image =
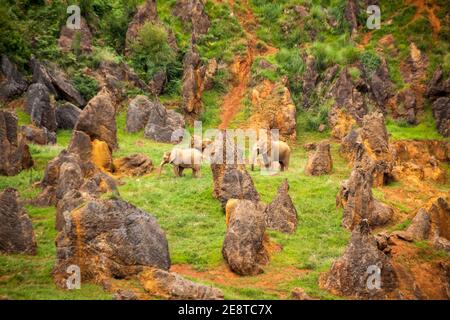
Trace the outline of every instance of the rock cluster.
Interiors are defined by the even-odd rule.
[[[0,252],[10,254],[21,253],[35,255],[37,246],[31,220],[28,214],[19,201],[19,194],[17,190],[11,188],[7,188],[2,192],[0,192]]]
[[[26,90],[28,86],[27,82],[23,76],[18,70],[16,66],[9,59],[6,55],[2,54],[1,57],[0,82],[0,99],[4,101],[9,100],[13,98],[22,94]]]
[[[196,36],[202,35],[207,33],[209,28],[211,24],[208,16],[205,11],[204,2],[201,0],[178,0],[172,10],[172,14],[180,18],[184,24],[191,25],[193,33]]]
[[[439,132],[446,137],[450,136],[450,75],[448,72],[446,75],[440,66],[434,73],[432,78],[427,88],[426,95],[432,102],[432,107],[434,116],[436,120],[436,125]]]
[[[323,141],[317,145],[314,153],[310,154],[305,170],[305,174],[313,176],[318,176],[331,173],[333,165],[330,148],[330,143],[326,141]]]
[[[1,148],[0,157],[0,175],[13,176],[25,169],[30,169],[33,165],[33,161],[27,144],[18,129],[18,118],[11,112],[0,110],[0,150]]]

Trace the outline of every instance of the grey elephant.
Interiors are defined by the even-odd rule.
[[[260,157],[262,160],[262,164],[267,170],[272,166],[274,162],[279,164],[282,171],[287,171],[289,167],[291,153],[291,149],[288,144],[282,141],[277,140],[270,143],[265,139],[261,139],[256,143],[255,143],[252,149],[250,160],[251,170],[254,171],[254,167],[256,160]],[[272,158],[278,155],[277,159]]]
[[[202,154],[199,150],[192,148],[184,149],[175,147],[169,152],[164,153],[163,159],[160,165],[159,173],[158,177],[160,176],[164,165],[169,164],[173,165],[173,170],[176,177],[182,177],[184,169],[190,168],[193,172],[193,175],[195,178],[200,177],[200,173],[201,165],[203,158]]]

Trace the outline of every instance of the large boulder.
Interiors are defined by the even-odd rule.
[[[147,156],[143,154],[134,154],[129,156],[128,156],[117,159],[115,159],[113,163],[114,171],[114,175],[125,176],[141,176],[150,173],[153,169],[153,164],[151,159]]]
[[[363,220],[353,232],[349,243],[342,257],[335,261],[330,270],[321,280],[321,286],[326,289],[337,295],[362,299],[385,299],[389,297],[390,293],[398,288],[398,281],[396,273],[389,257],[383,251],[379,249],[377,241],[370,233],[370,228],[366,220]],[[379,270],[381,284],[378,289],[374,284],[370,277],[377,274]]]
[[[131,101],[128,107],[127,113],[126,124],[126,128],[128,132],[132,133],[137,132],[144,129],[148,121],[150,113],[154,107],[154,102],[150,101],[148,97],[142,95],[138,95]]]
[[[21,132],[23,136],[23,137],[27,143],[37,144],[41,145],[54,144],[56,143],[56,133],[50,131],[46,128],[39,128],[32,125],[24,125],[26,126],[21,126]]]
[[[199,35],[206,34],[211,24],[208,16],[205,11],[204,2],[201,0],[178,0],[172,10],[172,14],[180,18],[184,24],[190,24],[192,27],[194,35]]]
[[[450,97],[441,97],[434,102],[432,106],[433,114],[436,120],[436,126],[439,132],[444,136],[449,137],[450,135]]]
[[[267,207],[265,211],[265,216],[266,224],[267,228],[275,230],[286,233],[294,233],[297,228],[298,218],[297,211],[293,203],[291,198],[288,193],[289,189],[289,185],[287,179],[279,186],[277,195],[274,199]]]
[[[187,300],[223,300],[224,296],[221,290],[218,289],[211,286],[202,285],[186,279],[175,273],[155,268],[146,268],[139,276],[139,280],[145,290],[153,296],[161,297],[166,299]]]
[[[392,97],[393,85],[390,79],[389,72],[386,61],[383,59],[378,69],[372,74],[367,75],[372,95],[378,106],[382,110],[384,110],[388,100]]]
[[[353,230],[365,218],[372,227],[384,225],[390,221],[393,215],[393,209],[375,199],[372,193],[374,171],[376,172],[379,165],[374,162],[360,147],[355,164],[352,171],[350,178],[342,183],[340,192],[337,198],[337,204],[341,205],[344,209],[342,224],[348,229]]]
[[[184,133],[184,127],[185,123],[182,115],[172,110],[167,110],[159,101],[155,101],[151,106],[151,110],[149,111],[147,123],[145,127],[144,134],[145,137],[159,142],[171,143],[175,143],[179,142],[180,137],[183,137]]]
[[[305,170],[305,174],[314,176],[318,176],[331,173],[333,166],[330,147],[330,143],[327,141],[323,141],[318,144],[316,149],[314,153],[310,154]]]
[[[33,71],[33,83],[40,83],[46,86],[51,94],[60,99],[68,101],[80,107],[85,105],[86,102],[81,95],[74,86],[67,76],[59,67],[54,64],[43,64],[38,60],[34,58],[30,59],[30,64]]]
[[[442,249],[450,253],[450,207],[448,201],[445,199],[440,197],[433,201],[427,209],[423,208],[420,209],[412,221],[406,232],[415,240],[421,241],[424,240],[430,240],[433,245],[438,249]]]
[[[265,206],[259,203],[247,200],[230,200],[227,206],[228,226],[222,250],[223,256],[232,271],[240,275],[255,275],[263,272],[262,266],[268,263],[269,257],[266,249],[264,246],[264,239],[266,227],[264,213]]]
[[[426,94],[427,97],[434,101],[440,97],[448,96],[450,93],[450,73],[445,74],[445,73],[440,65],[435,71],[427,87]]]
[[[97,139],[106,142],[111,150],[114,150],[118,148],[117,138],[116,117],[116,111],[112,102],[110,93],[104,88],[93,98],[88,103],[80,115],[74,129],[85,133],[90,136],[91,140]]]
[[[56,120],[55,109],[51,100],[50,95],[48,88],[44,85],[40,83],[35,83],[30,86],[27,91],[26,96],[27,97],[25,109],[29,115],[30,114],[32,123],[39,127],[47,128],[50,131],[55,132],[57,128]]]
[[[119,200],[90,200],[81,207],[73,210],[67,215],[64,227],[59,233],[56,240],[57,254],[57,260],[53,272],[55,283],[60,287],[65,288],[68,275],[67,271],[70,266],[75,265],[79,267],[81,272],[81,282],[91,281],[99,284],[109,278],[123,278],[138,274],[146,267],[154,267],[167,271],[170,267],[170,259],[167,240],[164,232],[160,227],[154,217],[146,212],[137,208],[126,202]]]
[[[22,253],[35,255],[37,246],[31,220],[26,211],[20,203],[19,199],[19,194],[17,190],[11,188],[7,188],[2,192],[0,192],[0,252],[9,254]]]
[[[77,122],[82,110],[70,102],[66,102],[61,104],[57,105],[55,113],[56,115],[56,120],[58,129],[73,129]]]
[[[92,53],[92,34],[85,18],[81,16],[80,23],[80,29],[75,29],[69,28],[65,23],[62,27],[60,32],[60,36],[58,40],[58,44],[61,51],[65,53],[69,52],[73,50],[79,50],[83,53]],[[79,46],[79,48],[75,47]]]
[[[29,148],[25,141],[19,133],[18,130],[18,119],[13,113],[1,110],[0,111],[0,175],[14,176],[23,170],[31,168],[33,166],[33,162]]]
[[[260,197],[255,187],[252,179],[246,169],[244,164],[242,151],[234,143],[231,137],[226,134],[226,132],[222,132],[207,149],[208,154],[212,149],[211,168],[213,176],[214,186],[214,195],[221,203],[224,209],[229,199],[239,199],[244,200],[259,201]]]
[[[28,85],[26,81],[15,65],[9,60],[7,56],[3,54],[1,57],[0,82],[0,100],[8,100],[14,97],[22,94],[27,89]]]

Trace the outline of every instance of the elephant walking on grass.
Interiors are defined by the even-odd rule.
[[[193,172],[193,176],[196,178],[200,177],[200,173],[201,165],[203,158],[203,154],[198,150],[193,148],[183,149],[179,148],[175,148],[170,152],[166,152],[160,165],[159,173],[158,177],[160,176],[164,165],[169,164],[173,165],[173,170],[176,177],[182,177],[184,169],[190,168]]]

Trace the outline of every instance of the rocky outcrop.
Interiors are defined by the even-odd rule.
[[[352,230],[365,218],[372,227],[384,225],[390,221],[393,215],[393,209],[373,198],[372,189],[374,178],[374,172],[378,172],[379,165],[370,158],[360,147],[357,156],[350,178],[342,183],[340,192],[337,198],[337,204],[344,208],[342,223],[345,228]]]
[[[183,102],[183,108],[186,113],[192,117],[198,116],[202,109],[202,95],[204,88],[204,70],[202,66],[200,56],[194,44],[192,43],[183,60],[183,84],[182,88]]]
[[[30,169],[33,165],[33,161],[27,144],[18,131],[17,118],[13,113],[1,110],[0,111],[0,175],[13,176],[25,169]]]
[[[247,200],[231,200],[227,205],[228,226],[222,250],[223,256],[232,271],[241,275],[255,275],[263,272],[262,266],[268,263],[269,258],[267,251],[264,246],[264,236],[266,228],[265,224],[264,211],[265,207],[259,203]]]
[[[431,203],[431,204],[427,209],[423,208],[420,209],[412,221],[406,232],[414,239],[419,241],[426,240],[430,240],[432,244],[435,248],[444,250],[450,253],[450,207],[448,201],[443,198],[438,198]]]
[[[45,128],[39,128],[31,125],[21,126],[21,132],[23,137],[27,143],[37,144],[41,145],[54,144],[56,143],[56,133],[52,132]]]
[[[129,156],[128,156],[117,159],[113,161],[114,173],[116,175],[123,176],[141,176],[150,173],[153,169],[153,165],[152,160],[143,154],[134,154]]]
[[[36,83],[31,85],[28,89],[26,95],[27,98],[25,108],[26,112],[31,115],[31,122],[36,126],[45,128],[52,132],[55,132],[57,128],[55,110],[54,106],[50,98],[49,92],[46,86],[40,83]]]
[[[447,142],[430,140],[420,141],[414,141],[402,140],[393,142],[390,147],[393,153],[394,165],[392,172],[393,178],[398,181],[405,180],[420,183],[425,180],[440,183],[445,183],[446,179],[446,171],[441,163],[449,161],[449,146]]]
[[[332,133],[331,134],[333,138],[340,140],[347,136],[352,130],[352,129],[356,124],[356,122],[352,116],[346,111],[339,108],[335,107],[330,110],[329,117],[329,122],[332,129]]]
[[[39,83],[45,85],[48,89],[50,93],[59,99],[68,101],[74,104],[79,107],[85,106],[86,102],[81,95],[75,88],[64,72],[54,64],[43,64],[38,60],[33,57],[30,61],[30,65],[33,72],[33,83]]]
[[[74,50],[78,50],[83,53],[92,53],[92,34],[85,18],[81,16],[80,21],[80,29],[71,29],[65,24],[61,27],[60,36],[58,42],[59,47],[61,51],[66,53]]]
[[[74,129],[85,133],[90,136],[91,140],[97,139],[107,143],[111,151],[118,148],[117,137],[116,118],[115,120],[116,111],[113,105],[110,94],[106,89],[102,89],[95,97],[90,100],[80,115]]]
[[[393,94],[393,84],[390,79],[389,72],[386,61],[383,59],[380,65],[376,71],[372,74],[366,74],[371,91],[374,100],[377,104],[380,110],[385,110],[386,105]]]
[[[146,268],[139,276],[140,282],[145,290],[153,296],[161,297],[166,299],[185,300],[223,300],[224,296],[221,290],[213,287],[199,284],[183,278],[175,273],[153,268]]]
[[[331,173],[333,165],[331,154],[330,143],[327,141],[323,141],[318,144],[314,153],[309,155],[309,158],[305,170],[305,174],[313,176],[318,176]]]
[[[433,74],[432,78],[429,83],[426,90],[426,96],[433,101],[441,97],[444,97],[450,95],[450,73],[445,74],[441,66],[439,66]]]
[[[11,188],[7,188],[2,192],[0,192],[0,252],[10,254],[15,254],[19,253],[35,255],[36,253],[37,246],[31,220],[26,211],[20,203],[19,199],[19,194],[17,190]]]
[[[58,129],[70,129],[70,130],[74,128],[77,122],[82,110],[76,106],[69,102],[66,102],[61,104],[57,105],[55,113],[56,117],[56,121]]]
[[[184,129],[185,123],[182,115],[172,110],[168,110],[158,101],[154,101],[148,114],[148,120],[144,132],[145,137],[159,142],[172,143],[178,143],[184,135]]]
[[[68,276],[67,269],[73,265],[80,267],[82,282],[90,281],[99,283],[108,278],[123,278],[138,274],[146,267],[154,267],[165,270],[170,269],[170,260],[167,241],[164,233],[153,216],[121,200],[92,200],[66,214],[66,220],[63,228],[59,233],[56,240],[57,254],[57,260],[53,272],[54,281],[60,288],[65,288]]]
[[[438,130],[443,136],[448,137],[450,136],[450,97],[441,97],[434,102],[432,106],[433,114],[436,120],[436,126]]]
[[[152,105],[156,102],[150,101],[146,96],[140,95],[134,98],[130,103],[128,107],[127,113],[126,126],[127,131],[131,133],[137,132],[144,129],[149,119],[150,114],[154,108],[158,108]]]
[[[325,289],[331,291],[333,294],[361,299],[387,299],[391,293],[398,288],[398,280],[393,266],[389,257],[380,249],[376,239],[370,235],[370,228],[367,221],[363,220],[353,232],[349,243],[342,257],[334,262],[330,270],[321,280],[321,286]],[[372,279],[379,271],[381,285],[377,288],[376,284]]]
[[[211,24],[208,16],[205,11],[204,5],[204,1],[200,0],[178,0],[172,10],[173,15],[179,17],[185,25],[191,25],[192,27],[193,34],[197,36],[199,35],[206,34]]]
[[[284,82],[274,83],[266,80],[252,90],[251,94],[252,112],[246,126],[257,129],[278,129],[280,136],[290,140],[295,140],[296,136],[296,109],[291,97],[289,89],[286,87]]]
[[[213,154],[211,160],[211,168],[213,176],[214,186],[213,196],[221,202],[222,207],[224,209],[229,199],[239,199],[244,200],[259,201],[260,197],[255,187],[252,179],[245,168],[242,151],[233,143],[231,138],[223,130],[219,136],[215,140],[208,150],[213,150]]]
[[[159,71],[158,71],[154,74],[152,79],[149,84],[149,89],[152,94],[157,96],[161,95],[162,92],[163,94],[164,87],[167,81],[167,75],[165,71],[161,70]]]
[[[319,74],[316,69],[315,64],[316,66],[316,61],[314,57],[310,55],[306,59],[306,67],[305,71],[303,75],[302,83],[303,99],[303,107],[307,110],[310,106],[310,100],[313,94],[316,87],[317,81],[318,83]]]
[[[278,193],[274,200],[268,205],[265,211],[265,216],[266,224],[267,228],[275,230],[286,233],[294,233],[297,228],[298,218],[297,211],[288,192],[289,190],[289,185],[287,179],[278,187]]]
[[[0,82],[0,99],[5,101],[20,95],[27,90],[28,85],[25,79],[14,64],[9,60],[7,56],[3,54],[1,57]]]

